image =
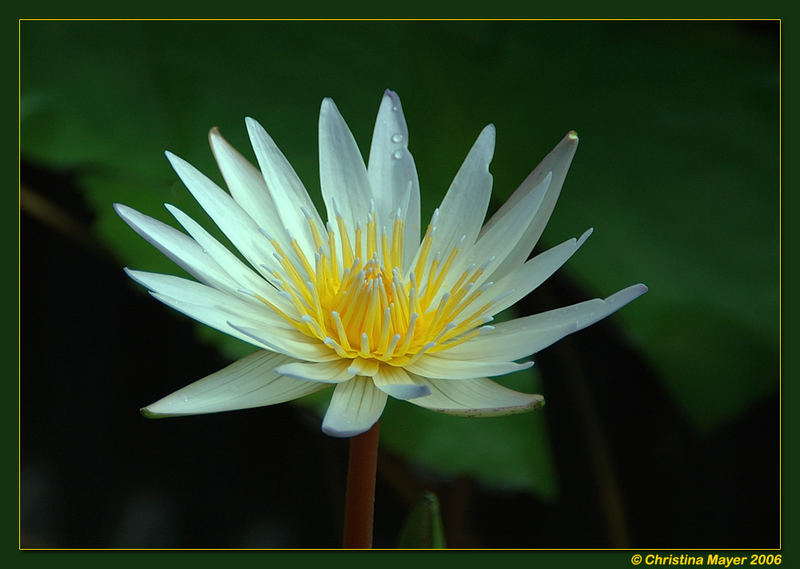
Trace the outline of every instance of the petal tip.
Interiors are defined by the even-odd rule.
[[[245,120],[245,124],[249,132],[252,129],[263,129],[263,128],[259,121],[252,117],[246,115]]]
[[[576,243],[577,247],[580,247],[593,233],[594,228],[589,228],[577,239]]]
[[[545,399],[543,395],[539,394],[528,394],[529,401],[525,404],[515,408],[507,408],[505,413],[502,413],[502,411],[498,410],[498,414],[519,414],[536,410],[545,406]]]
[[[325,97],[322,101],[321,106],[321,110],[323,111],[332,110],[336,109],[336,105],[331,97]]]
[[[372,426],[371,424],[368,428],[348,429],[342,429],[334,427],[330,425],[323,423],[322,427],[322,431],[326,434],[333,437],[340,438],[350,438],[361,434],[369,430]]]
[[[139,409],[140,414],[144,417],[148,419],[157,419],[165,417],[165,415],[157,413],[151,411],[149,407],[144,407]]]
[[[168,150],[166,150],[165,155],[167,159],[170,163],[173,168],[177,173],[180,169],[185,167],[185,162],[180,157]]]
[[[649,289],[646,285],[642,283],[638,283],[630,286],[619,292],[625,292],[633,299],[634,299],[641,295],[645,294]]]
[[[263,144],[265,140],[269,142],[269,137],[264,127],[255,119],[249,116],[245,118],[246,128],[252,144],[255,148],[257,142]]]
[[[402,400],[408,400],[423,397],[430,395],[431,391],[427,385],[397,384],[381,385],[380,389],[390,396]]]

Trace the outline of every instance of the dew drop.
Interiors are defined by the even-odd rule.
[[[395,151],[392,155],[394,159],[398,160],[402,158],[403,156],[403,155],[402,151],[398,150],[399,151]]]
[[[188,402],[189,401],[189,397],[184,395],[182,399],[184,403]]]
[[[396,133],[392,135],[391,140],[392,142],[397,143],[401,143],[403,139],[403,135],[400,133]]]
[[[399,107],[395,105],[395,106],[392,107],[392,111],[393,111],[397,112],[399,109]]]

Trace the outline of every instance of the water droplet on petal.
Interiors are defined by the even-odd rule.
[[[395,106],[392,107],[392,111],[393,111],[397,112],[399,109],[399,107],[395,105]]]
[[[401,143],[403,139],[403,135],[400,133],[396,133],[392,135],[391,140],[392,142],[397,143]]]
[[[403,156],[403,152],[399,150],[393,153],[393,158],[397,160],[401,159]]]
[[[184,395],[182,399],[184,403],[188,402],[189,401],[189,397]]]

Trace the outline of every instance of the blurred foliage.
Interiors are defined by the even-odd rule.
[[[127,266],[176,274],[177,268],[117,219],[110,205],[118,201],[171,223],[161,203],[171,202],[212,227],[160,154],[169,148],[221,183],[205,138],[215,124],[236,147],[252,158],[242,118],[250,115],[262,122],[285,153],[319,205],[316,114],[322,97],[333,96],[365,154],[383,88],[394,88],[402,98],[422,187],[424,219],[437,206],[474,138],[491,121],[498,130],[492,209],[498,206],[568,129],[577,129],[582,141],[558,206],[542,240],[551,246],[594,226],[595,234],[565,269],[590,295],[603,297],[634,282],[646,282],[651,292],[611,318],[624,326],[632,344],[646,356],[700,433],[711,433],[778,388],[778,75],[777,36],[772,28],[732,22],[22,22],[21,59],[22,157],[43,166],[75,170],[96,216],[94,230]],[[452,475],[469,473],[489,482],[552,497],[557,490],[541,413],[482,420],[460,419],[427,412],[393,400],[384,416],[383,442],[416,462]],[[199,334],[234,358],[252,349],[205,328]],[[535,374],[521,374],[502,383],[527,390],[535,389]]]
[[[398,548],[410,549],[415,548],[445,548],[444,532],[442,524],[439,500],[433,492],[426,492],[424,496],[420,499],[409,515],[397,544]]]

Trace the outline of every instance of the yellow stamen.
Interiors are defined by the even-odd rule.
[[[402,267],[403,243],[403,234],[404,226],[398,210],[398,214],[393,225],[392,241],[391,266],[396,267]]]
[[[353,264],[354,259],[354,255],[344,221],[341,215],[337,214],[336,217],[337,224],[339,231],[339,236],[342,252],[342,260],[345,266],[349,266]]]
[[[350,351],[351,349],[348,339],[339,315],[336,311],[332,311],[331,315],[333,319],[336,328],[340,343],[346,351]]]
[[[365,223],[354,228],[352,246],[344,218],[337,210],[334,223],[327,223],[327,241],[309,214],[304,212],[316,250],[312,264],[296,240],[290,237],[283,242],[292,245],[288,255],[275,238],[268,237],[279,267],[272,272],[275,285],[288,302],[279,307],[256,293],[251,295],[269,307],[298,331],[322,342],[342,358],[351,360],[350,369],[357,375],[376,374],[379,365],[403,366],[416,361],[426,353],[440,352],[475,337],[496,299],[490,301],[475,309],[476,300],[491,284],[477,286],[488,265],[467,267],[455,280],[452,269],[460,264],[461,242],[448,249],[434,249],[436,213],[424,236],[412,267],[403,267],[404,224],[399,210],[390,230],[382,227],[375,211],[371,211]]]

